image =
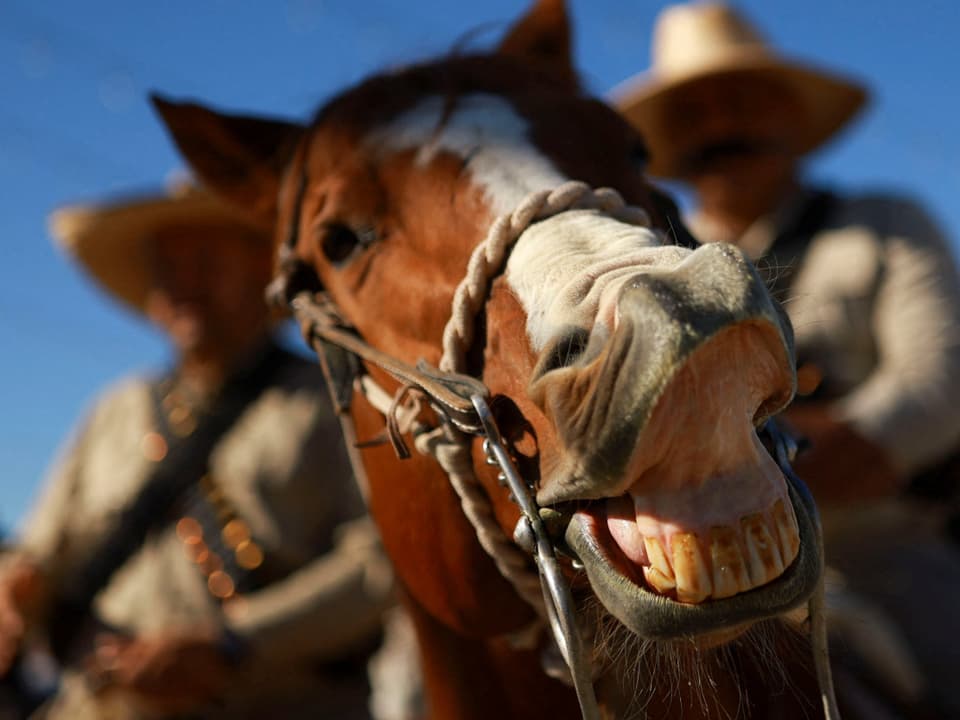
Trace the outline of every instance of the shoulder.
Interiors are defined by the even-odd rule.
[[[105,438],[115,438],[118,430],[139,426],[152,414],[151,379],[145,376],[129,375],[113,381],[97,392],[93,399],[89,400],[66,436],[60,443],[58,453],[61,463],[66,454],[82,451],[100,442]]]
[[[132,414],[140,413],[151,407],[151,388],[156,380],[145,375],[128,375],[112,382],[99,392],[93,402],[92,408],[89,414],[92,420],[101,422],[116,418],[128,417]]]
[[[854,225],[870,228],[883,237],[898,237],[940,240],[942,233],[935,219],[921,200],[906,194],[887,190],[878,189],[855,194],[835,196],[835,211],[830,215],[835,224]]]

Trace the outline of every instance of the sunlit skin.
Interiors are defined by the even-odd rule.
[[[168,336],[178,357],[179,380],[203,395],[215,388],[233,363],[261,341],[270,326],[270,315],[260,292],[251,292],[249,288],[264,288],[269,280],[271,269],[271,248],[260,236],[226,225],[170,225],[159,228],[150,241],[154,257],[155,286],[147,294],[147,317]]]
[[[670,127],[678,147],[690,148],[683,156],[681,179],[689,183],[697,192],[701,212],[736,236],[742,233],[757,219],[776,209],[796,188],[799,158],[791,144],[789,128],[795,127],[802,109],[786,88],[771,79],[730,74],[693,83],[665,107],[663,123]]]

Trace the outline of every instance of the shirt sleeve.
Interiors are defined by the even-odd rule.
[[[954,258],[941,231],[923,209],[909,201],[888,199],[883,205],[882,270],[872,320],[878,358],[875,371],[863,383],[837,403],[841,415],[864,434],[884,448],[901,471],[910,474],[946,455],[960,441],[960,283]]]
[[[383,614],[394,602],[392,569],[380,543],[379,536],[371,519],[366,516],[340,526],[333,549],[284,579],[245,597],[236,610],[228,612],[228,629],[237,635],[261,659],[287,660],[308,656],[321,661],[335,659],[351,652],[374,636],[382,621]]]
[[[100,529],[97,522],[86,516],[82,503],[77,500],[82,494],[87,456],[95,439],[109,422],[112,402],[119,390],[115,388],[99,396],[92,410],[73,429],[62,445],[49,471],[43,479],[38,497],[19,528],[15,552],[38,566],[43,574],[51,595],[63,584],[68,571],[82,561],[84,554]]]
[[[308,660],[327,661],[345,657],[368,646],[380,629],[384,611],[394,603],[393,572],[372,519],[368,515],[346,454],[338,420],[321,388],[323,380],[319,368],[311,365],[289,381],[298,390],[288,393],[284,402],[273,409],[285,419],[284,432],[294,442],[283,455],[297,457],[288,470],[284,505],[275,507],[286,523],[299,522],[312,528],[313,539],[304,562],[288,575],[255,592],[245,594],[235,608],[226,611],[227,627],[258,660],[281,664]],[[309,430],[302,435],[292,430],[298,423],[293,420],[298,417]],[[272,449],[280,445],[271,441]]]
[[[78,495],[83,473],[84,458],[98,413],[96,408],[92,415],[81,422],[73,431],[61,449],[51,469],[43,480],[39,497],[27,515],[21,527],[17,543],[17,549],[41,567],[48,580],[55,585],[58,579],[74,560],[80,544],[70,542],[70,529],[76,509],[73,502]]]

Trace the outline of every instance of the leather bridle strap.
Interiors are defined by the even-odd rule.
[[[413,366],[368,344],[353,331],[341,323],[338,315],[313,293],[304,290],[295,296],[290,304],[303,330],[305,338],[316,351],[318,342],[323,341],[330,343],[381,369],[405,386],[412,386],[424,394],[445,417],[463,432],[474,435],[483,434],[483,426],[471,399],[476,396],[488,399],[489,393],[485,385],[475,378],[457,373],[438,371],[423,360]]]
[[[414,367],[369,345],[342,323],[332,306],[314,293],[302,291],[290,303],[306,340],[322,358],[326,349],[322,345],[329,343],[356,356],[387,373],[401,383],[401,390],[412,386],[425,395],[444,420],[468,435],[483,436],[488,462],[500,467],[500,478],[509,488],[522,513],[518,531],[524,534],[538,569],[539,590],[516,588],[521,595],[546,617],[560,652],[569,670],[584,720],[600,720],[601,716],[593,688],[588,653],[577,627],[574,603],[557,558],[552,539],[546,531],[531,489],[513,465],[487,403],[490,391],[477,379],[456,373],[439,371],[422,360]],[[458,472],[456,459],[451,466],[439,454],[435,455],[461,497],[474,482],[472,470]],[[503,554],[487,543],[472,514],[465,505],[464,509],[477,532],[481,543],[502,571]],[[456,440],[447,446],[466,464],[470,462],[464,441]],[[389,415],[390,409],[380,407],[381,411]]]

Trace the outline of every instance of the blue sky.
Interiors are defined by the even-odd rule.
[[[106,298],[53,248],[44,221],[56,205],[159,187],[181,164],[145,101],[148,90],[206,100],[220,107],[305,118],[329,94],[384,66],[405,63],[447,50],[465,31],[481,28],[477,43],[490,43],[527,4],[519,0],[487,0],[477,5],[446,0],[263,0],[174,0],[158,3],[4,0],[0,8],[0,224],[0,526],[13,526],[27,509],[45,471],[70,430],[104,386],[126,372],[159,368],[169,360],[162,339],[141,321]],[[786,54],[840,70],[866,81],[874,91],[873,104],[852,129],[810,161],[810,174],[848,188],[880,187],[902,189],[922,199],[955,239],[960,235],[960,135],[955,130],[960,94],[958,90],[960,5],[952,0],[808,0],[804,2],[748,0],[739,5]],[[576,59],[588,87],[599,95],[648,64],[650,26],[664,3],[620,0],[569,0],[575,27]]]

